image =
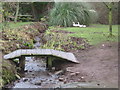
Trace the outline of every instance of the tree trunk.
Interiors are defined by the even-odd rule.
[[[113,2],[109,3],[109,33],[110,31],[109,35],[112,36],[112,14]]]
[[[19,12],[19,1],[17,4],[16,13],[14,21],[16,24],[18,16]]]
[[[104,1],[105,6],[108,8],[109,12],[108,21],[109,19],[109,35],[112,36],[112,11],[114,2],[109,2],[109,4],[106,4]]]
[[[25,64],[25,57],[23,56],[22,55],[19,59],[19,63],[20,73],[24,74]]]
[[[112,8],[110,8],[109,13],[109,32],[111,33],[109,33],[111,37],[112,35]]]
[[[52,70],[52,64],[53,58],[51,57],[47,57],[46,66],[47,71],[48,70]]]
[[[0,3],[0,23],[2,23],[2,3]]]
[[[38,19],[37,12],[35,8],[34,3],[31,3],[32,12],[34,17],[35,22],[36,21],[40,21]]]

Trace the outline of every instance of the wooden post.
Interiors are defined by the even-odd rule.
[[[53,58],[51,57],[47,57],[46,66],[47,71],[48,70],[52,70],[52,64]]]
[[[25,65],[25,56],[21,56],[19,59],[19,63],[20,73],[24,73]]]

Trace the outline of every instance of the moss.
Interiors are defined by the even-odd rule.
[[[16,71],[15,66],[11,61],[7,60],[3,60],[2,65],[2,81],[1,79],[2,85],[4,85],[10,83],[12,81],[16,80],[16,74],[17,72]]]
[[[0,80],[0,89],[3,85],[3,81],[1,77]]]

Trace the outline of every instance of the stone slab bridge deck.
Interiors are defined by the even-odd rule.
[[[25,57],[28,56],[46,56],[47,58],[47,65],[46,65],[48,69],[51,69],[52,67],[52,60],[53,62],[54,58],[58,58],[70,61],[74,63],[79,63],[73,53],[66,52],[54,50],[52,49],[21,49],[14,51],[6,55],[4,55],[4,59],[7,59],[12,60],[18,58],[19,58],[19,66],[21,70],[21,72],[24,72],[25,64]]]

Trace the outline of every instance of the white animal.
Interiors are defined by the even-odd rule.
[[[95,10],[91,9],[91,10],[88,11],[92,12],[97,12]]]
[[[78,26],[81,27],[83,27],[83,25],[80,25],[78,21]]]
[[[83,25],[83,27],[86,27],[86,25]]]
[[[76,25],[75,22],[73,22],[73,26],[84,27],[86,27],[86,25],[80,25],[79,21]]]
[[[73,26],[80,26],[77,24],[74,23],[76,22],[73,22]]]

